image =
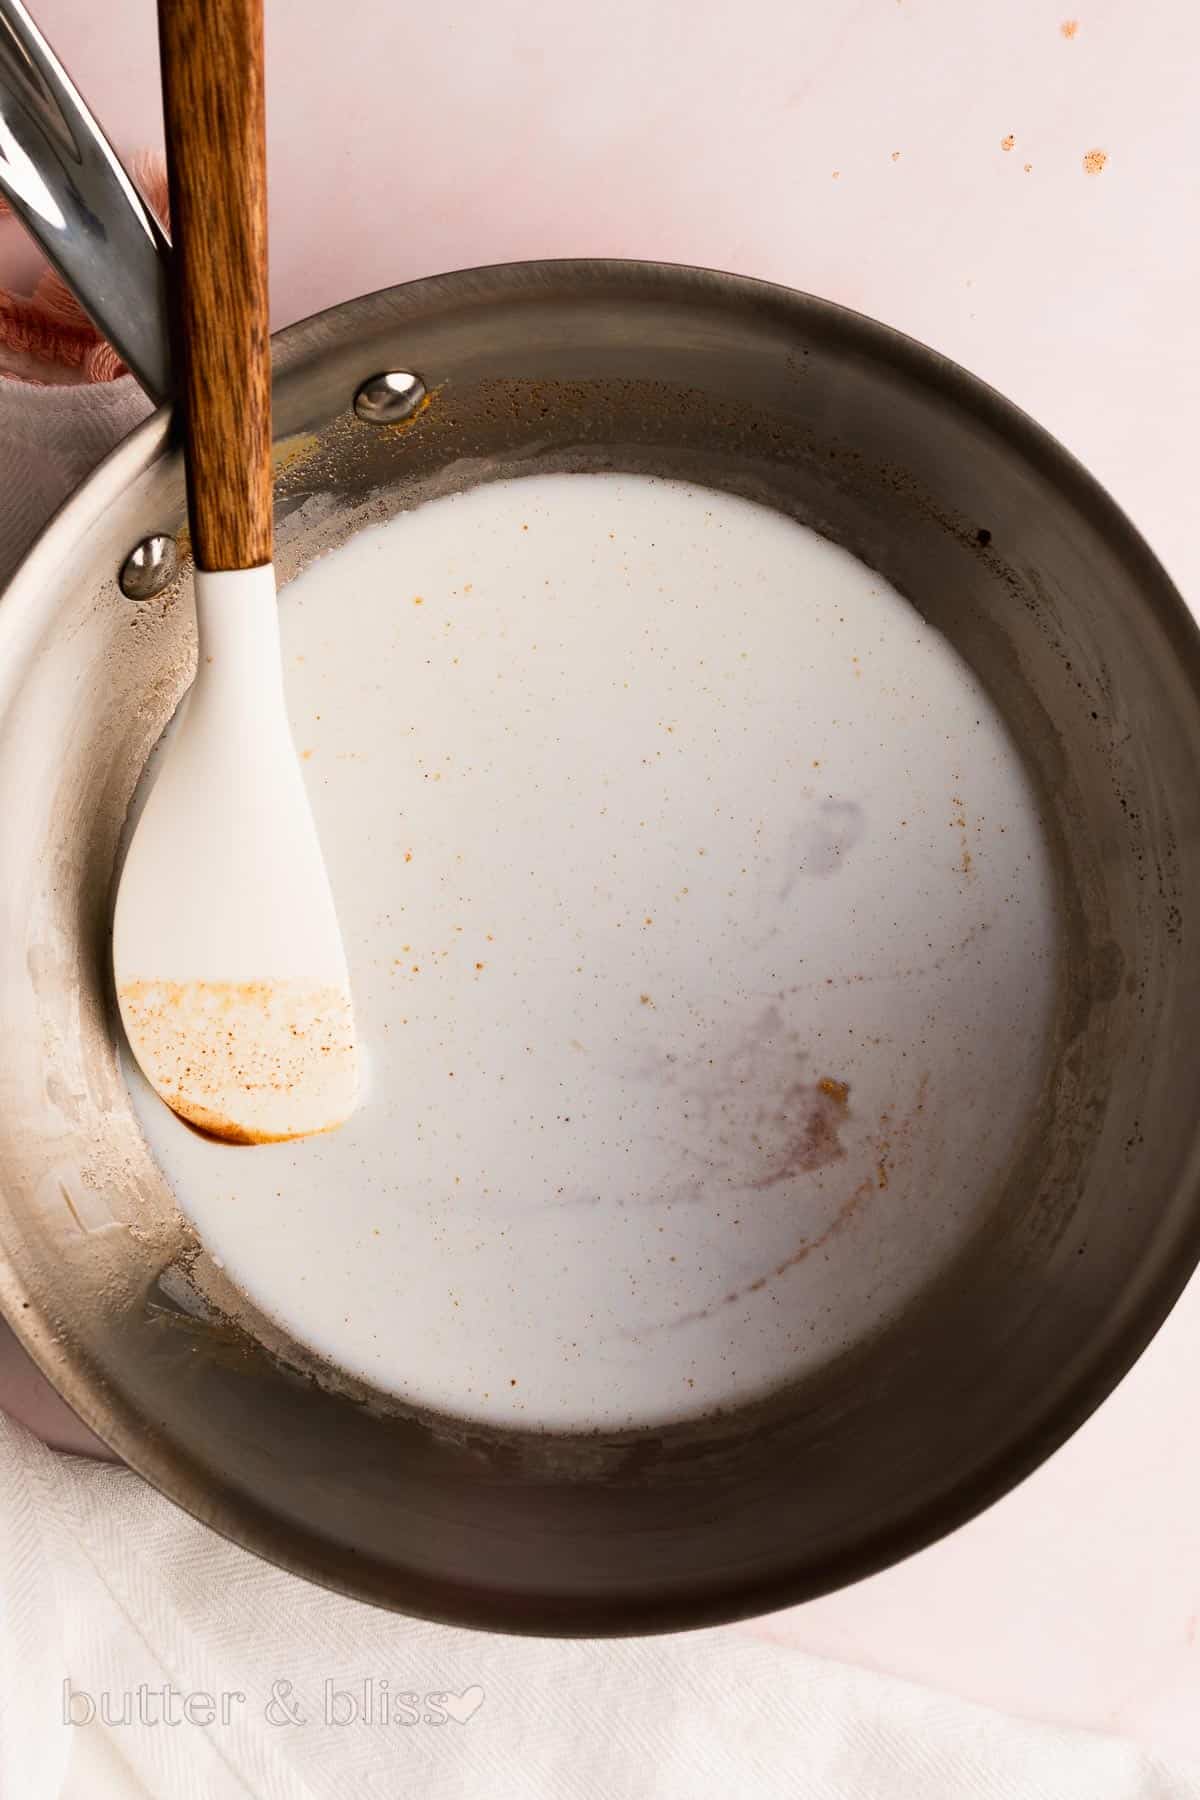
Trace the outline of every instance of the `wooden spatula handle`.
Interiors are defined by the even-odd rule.
[[[269,315],[268,311],[262,0],[159,0],[159,22],[175,274],[174,349],[186,433],[189,511],[196,567],[221,571],[261,566],[272,561],[272,520]]]

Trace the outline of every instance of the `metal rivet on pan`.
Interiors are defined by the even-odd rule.
[[[375,375],[362,383],[355,395],[354,410],[359,418],[373,424],[394,424],[413,417],[426,397],[426,385],[418,375],[404,371],[392,371]]]
[[[119,583],[122,591],[128,598],[139,601],[154,598],[165,590],[175,578],[179,570],[179,554],[176,539],[166,535],[151,535],[137,545],[127,558],[120,572]]]

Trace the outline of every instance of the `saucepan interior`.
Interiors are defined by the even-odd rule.
[[[54,523],[0,607],[0,835],[3,845],[0,1288],[6,1313],[43,1370],[111,1447],[187,1509],[277,1563],[385,1606],[481,1626],[574,1634],[667,1628],[730,1617],[812,1595],[884,1564],[957,1523],[1034,1467],[1117,1381],[1174,1301],[1200,1249],[1197,1130],[1200,1070],[1189,1044],[1200,1004],[1200,967],[1183,930],[1200,897],[1200,653],[1184,606],[1141,541],[1083,470],[1012,407],[930,352],[825,303],[729,277],[645,265],[549,264],[486,270],[413,285],[346,305],[282,334],[277,389],[279,562],[284,578],[367,523],[436,495],[529,471],[623,470],[684,478],[754,499],[818,529],[887,577],[968,660],[1019,743],[1037,790],[1057,869],[1061,963],[1053,1042],[1041,1098],[984,1220],[952,1262],[894,1319],[801,1382],[750,1407],[661,1429],[533,1434],[416,1413],[323,1366],[244,1305],[183,1220],[140,1135],[118,1066],[107,935],[120,832],[141,768],[188,682],[195,652],[186,573],[155,601],[131,603],[116,581],[124,556],[150,532],[184,532],[183,473],[162,414],[131,437]],[[408,421],[382,428],[354,416],[355,389],[382,369],[419,373],[429,403]]]

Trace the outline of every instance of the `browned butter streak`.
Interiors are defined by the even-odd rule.
[[[912,1140],[926,1110],[929,1076],[927,1071],[921,1075],[912,1105],[897,1123],[889,1109],[880,1114],[879,1127],[867,1152],[875,1158],[874,1165],[844,1198],[830,1223],[816,1236],[803,1239],[793,1251],[749,1281],[732,1288],[707,1306],[695,1308],[666,1321],[657,1329],[674,1330],[712,1317],[718,1308],[736,1304],[784,1276],[815,1253],[823,1251],[853,1223],[870,1195],[890,1187],[890,1172],[899,1156],[906,1159],[912,1148]],[[816,1087],[843,1110],[847,1106],[850,1084],[825,1076]]]

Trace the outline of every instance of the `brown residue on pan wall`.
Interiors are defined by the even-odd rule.
[[[400,435],[413,429],[426,415],[441,392],[440,386],[425,393],[412,412],[402,419],[389,422],[383,429],[394,435]],[[372,425],[371,430],[380,430],[379,425]]]
[[[303,432],[277,441],[272,448],[272,471],[277,475],[298,467],[315,455],[319,448],[319,440],[315,433]]]

